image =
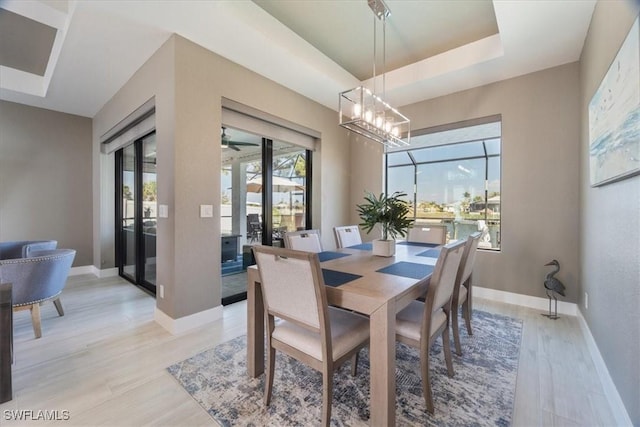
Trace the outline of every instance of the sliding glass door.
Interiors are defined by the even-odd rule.
[[[258,244],[281,246],[286,232],[310,227],[311,162],[310,151],[292,144],[267,138],[232,128],[225,128],[222,140],[221,203],[222,303],[226,305],[246,298],[246,268],[254,263],[251,247]]]
[[[156,231],[157,207],[156,150],[155,133],[152,133],[115,152],[116,168],[116,258],[120,275],[135,284],[154,294],[156,289]]]

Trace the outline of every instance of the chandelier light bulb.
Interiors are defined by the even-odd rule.
[[[382,129],[384,124],[384,120],[383,120],[382,116],[378,116],[376,117],[375,126],[377,127],[381,129]]]
[[[392,126],[392,122],[390,121],[386,121],[385,124],[384,129],[387,133],[391,132]]]
[[[362,113],[362,107],[359,103],[355,103],[353,107],[353,118],[357,118],[361,117]]]
[[[391,132],[395,137],[399,137],[400,131],[399,133],[399,128],[397,127],[393,127]]]
[[[371,110],[367,109],[364,114],[364,118],[366,122],[371,123],[373,119],[373,114]]]

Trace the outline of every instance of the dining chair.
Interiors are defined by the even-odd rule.
[[[324,281],[317,254],[261,245],[253,247],[260,277],[267,324],[267,368],[266,372],[264,402],[268,406],[271,400],[275,360],[275,349],[285,353],[301,362],[322,373],[323,391],[322,425],[329,426],[331,418],[331,412],[334,371],[348,359],[352,359],[351,374],[356,375],[358,351],[369,343],[369,323],[366,317],[344,310],[328,306]]]
[[[311,230],[306,230],[286,232],[284,235],[284,242],[286,248],[308,252],[321,252],[323,251],[320,239],[320,232],[316,228]]]
[[[362,242],[360,231],[357,225],[352,225],[348,226],[342,226],[334,227],[334,232],[336,243],[337,248],[342,248],[351,246],[361,244]]]
[[[446,244],[447,227],[443,224],[426,224],[418,225],[414,224],[408,231],[407,242],[421,243]]]
[[[459,333],[458,316],[459,307],[462,306],[462,315],[465,320],[468,334],[472,335],[471,323],[472,307],[472,276],[477,250],[482,235],[481,231],[470,234],[466,241],[464,250],[458,271],[452,298],[452,304],[451,308],[452,316],[451,320],[456,351],[458,355],[462,356]]]
[[[440,253],[431,278],[424,303],[417,300],[412,301],[408,306],[396,315],[396,340],[419,350],[421,362],[421,374],[423,386],[423,392],[428,412],[433,413],[434,409],[429,372],[429,350],[438,337],[442,336],[445,359],[449,377],[454,375],[451,354],[449,335],[449,325],[452,295],[459,266],[464,250],[465,241],[457,241],[444,246]]]

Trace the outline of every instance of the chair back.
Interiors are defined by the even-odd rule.
[[[482,232],[474,232],[467,239],[463,255],[460,264],[456,281],[456,289],[471,276],[475,262],[475,259]]]
[[[432,312],[446,306],[451,300],[456,281],[457,274],[464,251],[465,241],[457,241],[444,246],[441,251],[434,270],[429,286],[429,292],[433,292],[433,304],[430,312]]]
[[[37,241],[16,241],[0,242],[0,260],[22,258],[26,258],[31,256],[31,251],[56,249],[57,245],[57,240],[39,240]]]
[[[410,242],[421,243],[446,244],[446,237],[447,229],[445,224],[425,224],[423,225],[415,225],[408,230],[407,241]]]
[[[361,244],[362,242],[360,231],[357,225],[352,225],[348,226],[344,226],[334,227],[334,231],[336,242],[337,248],[342,248],[351,246]]]
[[[253,249],[260,276],[265,309],[268,314],[294,322],[313,331],[317,332],[321,330],[321,326],[326,326],[325,320],[327,316],[327,302],[324,282],[317,254],[312,253],[259,245],[255,245]]]
[[[312,230],[306,230],[287,232],[284,236],[285,247],[290,249],[308,252],[321,252],[323,251],[320,239],[319,229],[314,229]]]
[[[13,283],[13,306],[27,305],[50,299],[60,294],[65,285],[76,251],[71,249],[54,249],[52,250],[32,251],[29,258],[12,259],[0,261],[0,282]]]

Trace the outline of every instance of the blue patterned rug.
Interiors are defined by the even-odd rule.
[[[483,426],[509,426],[512,419],[522,326],[521,320],[475,310],[473,320],[474,336],[467,336],[465,327],[461,327],[462,357],[453,354],[455,377],[447,377],[442,348],[439,339],[431,350],[431,375],[435,414],[426,413],[422,391],[418,351],[402,344],[397,344],[397,403],[396,416],[398,426],[430,425]],[[272,401],[267,409],[263,404],[264,374],[255,380],[248,377],[246,371],[246,336],[241,336],[167,368],[192,397],[222,426],[306,426],[320,424],[322,399],[321,374],[285,355],[277,353]],[[361,351],[357,377],[351,377],[349,361],[334,375],[334,389],[331,426],[366,426],[369,418],[369,365],[368,350]]]

